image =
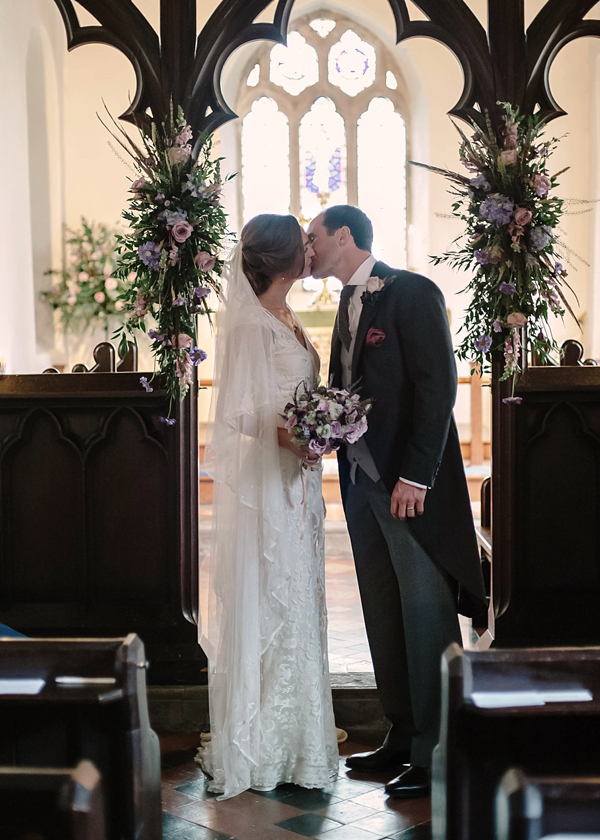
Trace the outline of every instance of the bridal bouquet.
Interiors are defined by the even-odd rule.
[[[310,451],[320,455],[324,455],[340,448],[343,443],[354,443],[367,431],[367,417],[373,402],[369,399],[361,400],[357,393],[351,393],[347,390],[321,386],[309,391],[305,383],[300,383],[294,395],[294,399],[285,406],[282,416],[285,420],[285,428],[292,436],[292,441],[299,446],[306,446]]]

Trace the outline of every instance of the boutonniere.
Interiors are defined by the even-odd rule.
[[[366,346],[371,347],[379,347],[383,343],[386,338],[386,335],[384,331],[374,328],[370,328],[367,333],[365,341]]]
[[[374,304],[392,276],[385,278],[381,278],[374,276],[368,278],[366,285],[366,290],[362,293],[361,298],[363,304]]]

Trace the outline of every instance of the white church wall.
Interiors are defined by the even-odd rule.
[[[62,239],[63,167],[62,134],[62,86],[65,39],[62,23],[51,6],[44,0],[33,0],[28,4],[7,0],[3,5],[0,38],[0,110],[5,116],[0,133],[0,159],[2,163],[3,200],[0,205],[0,361],[9,373],[38,372],[49,364],[54,340],[54,326],[52,316],[39,300],[39,292],[50,283],[43,273],[60,256]]]

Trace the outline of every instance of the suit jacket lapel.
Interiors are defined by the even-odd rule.
[[[380,304],[382,294],[380,292],[374,300],[364,302],[362,308],[354,344],[352,363],[352,382],[357,382],[357,376],[358,364],[368,330],[374,318]],[[370,276],[385,279],[394,273],[394,270],[379,260],[374,265]]]
[[[342,343],[339,335],[338,324],[338,318],[336,314],[332,337],[329,368],[329,380],[333,383],[335,387],[341,387],[342,383],[341,355]]]

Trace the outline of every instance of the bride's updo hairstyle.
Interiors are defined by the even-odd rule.
[[[270,286],[277,275],[286,275],[295,279],[301,275],[304,267],[304,248],[300,225],[293,215],[262,214],[254,217],[244,227],[241,234],[243,270],[257,296],[262,295]]]

